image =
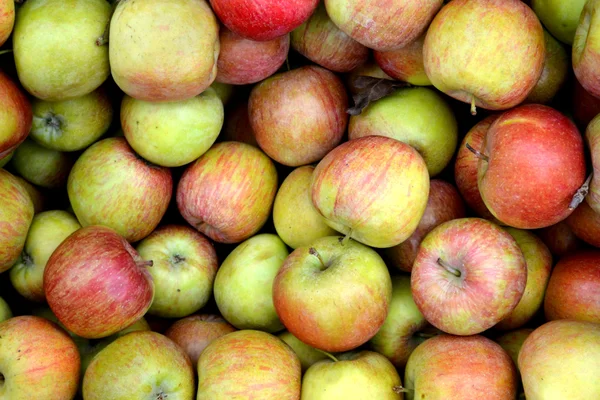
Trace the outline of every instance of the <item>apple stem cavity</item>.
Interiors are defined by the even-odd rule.
[[[461,275],[461,271],[456,268],[453,267],[440,258],[438,258],[437,261],[438,265],[439,265],[445,269],[448,272],[453,275],[457,277],[460,277]]]
[[[468,143],[466,143],[465,146],[468,150],[472,152],[477,158],[479,158],[484,161],[489,162],[489,157],[486,155],[475,149]]]
[[[471,96],[470,111],[471,115],[475,116],[476,114],[477,116],[476,101],[475,96],[473,95]]]
[[[581,187],[577,190],[572,199],[569,205],[569,210],[573,210],[579,206],[582,203],[589,192],[589,187],[593,174],[591,172]]]
[[[394,393],[398,394],[405,393],[413,391],[412,389],[409,389],[402,386],[394,386],[392,390],[393,390]]]
[[[315,248],[311,247],[309,250],[309,254],[313,255],[314,256],[318,259],[321,264],[322,269],[320,270],[323,270],[327,268],[327,266],[321,256]]]
[[[325,355],[329,358],[335,362],[339,362],[339,360],[332,354],[328,352],[318,349],[315,348],[317,351]]]

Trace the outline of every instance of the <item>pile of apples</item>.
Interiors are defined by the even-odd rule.
[[[23,0],[0,0],[0,369],[1,399],[54,400],[205,400],[312,400],[463,399],[600,400],[600,177],[595,174],[600,168],[600,0],[119,0]]]

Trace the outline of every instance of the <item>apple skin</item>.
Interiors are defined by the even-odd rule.
[[[590,153],[593,170],[592,179],[589,185],[589,191],[585,199],[587,203],[596,213],[600,213],[600,116],[597,115],[590,121],[585,130],[585,140]]]
[[[219,44],[219,23],[206,0],[185,1],[181,0],[154,0],[141,2],[129,1],[119,2],[110,21],[109,57],[112,76],[119,88],[128,95],[139,100],[155,102],[170,101],[179,101],[191,98],[199,94],[213,83],[217,74],[217,61],[220,49]]]
[[[576,220],[576,216],[572,215],[577,213],[572,213],[567,219],[551,226],[536,231],[537,236],[541,238],[553,255],[557,257],[561,257],[567,254],[572,253],[582,248],[584,244],[582,240],[578,238],[570,227],[568,223],[569,220]]]
[[[10,164],[14,171],[31,183],[40,187],[52,189],[62,189],[66,185],[69,174],[75,162],[75,157],[68,153],[49,149],[28,138],[15,149]]]
[[[584,242],[595,247],[600,248],[600,214],[593,210],[585,200],[579,205],[565,221],[575,236]]]
[[[108,2],[101,0],[35,0],[21,6],[17,9],[14,29],[12,38],[15,64],[20,82],[29,93],[38,99],[56,101],[83,96],[97,89],[109,77],[109,51],[107,46],[97,46],[96,41],[103,33],[111,17],[111,7]]]
[[[572,45],[574,40],[576,29],[579,23],[581,13],[587,0],[572,0],[568,1],[560,0],[531,0],[531,6],[534,11],[540,20],[552,35],[562,42],[568,45]]]
[[[446,222],[433,229],[422,241],[411,274],[411,288],[414,300],[418,308],[432,325],[447,333],[455,335],[474,335],[485,331],[507,317],[517,306],[526,288],[527,274],[526,261],[517,243],[510,234],[497,225],[487,220],[476,218],[463,218]],[[453,273],[450,269],[456,270],[458,274]]]
[[[48,199],[46,193],[23,178],[21,176],[13,175],[17,182],[29,196],[33,203],[34,209],[34,214],[39,213],[47,209],[46,207]]]
[[[227,109],[226,114],[227,114],[218,141],[231,141],[242,142],[260,148],[256,140],[254,132],[251,127],[248,112],[248,101],[240,101],[240,102]]]
[[[110,227],[130,242],[137,242],[150,234],[160,222],[168,207],[173,192],[173,181],[170,170],[149,164],[135,153],[123,137],[102,139],[89,147],[79,156],[68,177],[67,186],[68,197],[74,212],[82,226],[103,225]]]
[[[29,316],[17,316],[0,323],[0,335],[2,342],[0,353],[0,372],[3,378],[2,396],[8,399],[21,400],[55,400],[74,399],[77,390],[80,370],[80,357],[76,345],[67,333],[57,325],[42,317]]]
[[[425,36],[424,34],[405,46],[394,50],[381,52],[377,51],[372,52],[376,62],[386,74],[395,79],[406,82],[412,85],[421,86],[430,86],[432,84],[425,72],[423,57],[423,48]]]
[[[482,108],[492,110],[502,110],[511,108],[522,102],[537,83],[542,72],[545,56],[545,48],[543,28],[536,15],[526,4],[519,0],[488,0],[484,1],[454,0],[443,7],[433,20],[427,31],[423,49],[424,65],[426,73],[433,85],[441,91],[454,98],[473,105]]]
[[[187,354],[176,344],[164,335],[150,331],[139,331],[129,333],[115,340],[96,355],[89,365],[84,375],[82,388],[83,396],[86,400],[106,400],[129,399],[134,400],[178,398],[185,399],[192,399],[194,395],[194,369]]]
[[[315,240],[311,245],[297,248],[286,258],[273,283],[273,301],[275,309],[286,329],[303,342],[318,349],[330,352],[341,352],[351,350],[365,343],[375,335],[385,321],[392,296],[392,284],[389,272],[384,262],[376,251],[354,240],[343,241],[341,236],[330,236]]]
[[[295,169],[286,176],[275,197],[273,209],[273,218],[274,226],[279,237],[292,249],[309,245],[316,239],[327,236],[334,236],[340,234],[326,224],[324,219],[316,210],[312,202],[310,187],[315,166],[307,165]]]
[[[317,162],[340,143],[347,127],[348,117],[346,110],[348,106],[348,97],[342,81],[332,72],[316,65],[308,65],[289,71],[276,74],[261,82],[252,89],[249,100],[249,119],[257,141],[262,150],[271,158],[281,164],[294,167]],[[297,109],[302,109],[304,113],[298,114]]]
[[[291,347],[298,357],[301,363],[302,373],[303,373],[312,365],[321,360],[327,359],[329,356],[324,352],[316,349],[304,343],[287,330],[285,330],[277,335],[279,338]]]
[[[383,1],[373,0],[364,1],[352,0],[325,0],[324,2],[328,14],[333,22],[343,31],[358,42],[371,49],[379,51],[387,51],[406,46],[423,34],[432,20],[443,4],[443,0],[427,0],[416,2],[401,0],[387,0]]]
[[[600,250],[584,250],[561,258],[552,271],[544,299],[544,306],[545,316],[548,321],[563,319],[594,322],[600,325]]]
[[[43,286],[48,304],[61,323],[69,330],[81,337],[92,339],[106,337],[119,331],[141,318],[150,307],[154,294],[154,285],[151,275],[146,269],[150,262],[144,261],[127,241],[110,228],[92,225],[80,229],[72,234],[59,245],[48,260],[44,273]]]
[[[0,157],[4,157],[15,150],[27,137],[31,128],[33,115],[30,102],[23,92],[10,77],[0,70]]]
[[[7,153],[1,158],[0,159],[0,168],[4,168],[10,161],[12,158],[14,154],[14,150]]]
[[[475,399],[498,400],[512,400],[516,398],[518,385],[518,373],[509,355],[496,343],[490,339],[479,335],[460,337],[448,335],[440,335],[427,340],[417,347],[410,357],[407,364],[405,374],[406,400],[423,399],[437,400],[446,399]]]
[[[596,97],[600,97],[600,76],[597,65],[600,57],[600,44],[598,34],[598,27],[600,23],[600,2],[596,0],[590,0],[585,3],[576,29],[572,47],[572,66],[575,76],[584,89]]]
[[[596,378],[600,373],[600,325],[589,322],[566,320],[549,321],[534,330],[524,342],[518,357],[518,363],[527,400],[565,399],[576,400],[583,400],[600,398],[600,387]]]
[[[550,103],[555,96],[565,83],[569,73],[570,65],[570,56],[564,46],[544,29],[545,47],[546,52],[544,66],[540,77],[533,89],[528,95],[524,102],[529,103],[545,104]]]
[[[48,260],[57,247],[70,235],[82,227],[74,216],[66,211],[60,210],[49,210],[34,215],[27,237],[23,251],[18,260],[11,268],[9,274],[12,285],[20,295],[31,301],[42,302],[46,299],[43,287],[43,275]]]
[[[572,110],[574,119],[582,131],[584,131],[589,123],[600,111],[600,98],[593,95],[584,89],[577,79],[573,79],[573,84],[574,88],[572,93]]]
[[[234,85],[217,82],[216,79],[210,86],[216,93],[221,100],[224,106],[230,103],[236,92],[236,88]]]
[[[13,317],[13,313],[8,303],[1,296],[0,298],[0,322],[6,321],[7,320]]]
[[[424,237],[437,226],[444,222],[460,218],[466,217],[465,205],[457,189],[451,184],[445,181],[438,179],[432,179],[430,182],[430,188],[427,206],[418,226],[412,235],[403,242],[396,246],[384,250],[384,254],[388,261],[388,266],[410,273],[417,255],[420,244]]]
[[[211,314],[198,314],[186,317],[179,320],[174,323],[166,330],[165,335],[172,340],[186,352],[190,359],[193,366],[196,366],[201,353],[212,341],[226,334],[236,331],[237,329],[220,316]]]
[[[507,352],[513,361],[518,370],[518,355],[522,346],[524,342],[534,330],[533,328],[522,328],[507,332],[496,338],[493,340],[497,343]]]
[[[47,101],[36,99],[32,99],[33,122],[30,137],[43,146],[51,150],[71,152],[84,149],[96,141],[106,133],[111,124],[113,116],[113,108],[106,90],[102,86],[91,93],[78,97],[61,101]]]
[[[478,187],[485,204],[495,217],[507,225],[521,229],[535,229],[547,227],[567,218],[573,211],[570,207],[571,200],[586,178],[586,165],[583,139],[576,126],[571,120],[557,110],[544,105],[530,104],[520,106],[505,112],[491,125],[487,132],[482,151],[490,160],[480,160],[478,167]]]
[[[253,396],[262,400],[300,400],[301,370],[300,361],[291,348],[277,337],[265,332],[253,330],[241,330],[224,335],[212,341],[204,350],[200,356],[197,367],[199,378],[198,383],[197,400],[228,400],[234,398],[246,398]]]
[[[458,128],[456,119],[450,107],[440,94],[431,89],[423,87],[398,89],[391,94],[372,103],[358,115],[351,115],[348,128],[348,136],[350,140],[366,136],[377,135],[390,137],[410,145],[420,153],[426,163],[430,178],[438,175],[448,164],[455,153],[458,139]]]
[[[215,142],[223,125],[224,117],[224,105],[212,88],[208,88],[200,94],[187,100],[167,102],[150,102],[135,99],[129,96],[125,95],[121,103],[120,119],[125,138],[135,152],[152,163],[165,167],[176,167],[185,165],[195,160],[207,151]]]
[[[344,353],[335,357],[336,361],[328,359],[317,362],[308,369],[303,377],[301,399],[306,400],[358,400],[367,399],[390,400],[402,400],[404,396],[397,390],[402,388],[401,378],[391,362],[382,355],[372,351],[365,350]]]
[[[278,176],[274,163],[259,148],[240,142],[222,142],[214,145],[197,160],[186,168],[178,183],[176,198],[178,209],[182,216],[188,223],[213,240],[220,243],[239,243],[249,238],[259,231],[269,218],[278,184]]]
[[[154,298],[151,306],[148,311],[149,314],[167,318],[179,318],[187,316],[199,310],[206,305],[211,296],[215,277],[219,266],[216,252],[213,246],[205,236],[190,227],[182,225],[163,225],[155,230],[136,245],[136,250],[143,260],[153,260],[153,266],[147,270],[154,280]]]
[[[20,256],[25,245],[28,232],[34,216],[34,206],[30,196],[23,185],[10,173],[0,168],[0,273],[5,271],[12,267]]]
[[[0,0],[0,46],[2,46],[7,40],[12,32],[14,26],[15,14],[15,5],[14,1],[8,0]]]
[[[221,25],[219,37],[220,49],[217,65],[217,75],[215,80],[218,82],[236,85],[252,84],[264,80],[276,72],[283,64],[287,57],[290,46],[290,35],[286,34],[268,41],[257,41],[248,39],[238,35]]]
[[[331,20],[328,15],[323,2],[320,2],[318,7],[308,20],[291,32],[291,47],[306,58],[319,65],[334,72],[348,72],[352,70],[367,61],[370,52],[368,48],[357,42],[337,27]]]
[[[245,38],[257,41],[268,41],[286,35],[307,20],[317,7],[319,0],[260,0],[251,2],[236,0],[210,0],[211,6],[218,18],[228,29]]]

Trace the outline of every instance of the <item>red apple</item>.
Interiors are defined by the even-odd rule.
[[[577,79],[573,79],[574,83],[573,96],[572,102],[573,106],[573,118],[582,130],[586,128],[588,124],[594,117],[600,113],[600,98],[596,97],[584,89]]]
[[[14,26],[15,18],[15,5],[14,1],[8,0],[0,0],[0,47],[4,44],[9,37],[12,32]]]
[[[568,226],[576,237],[595,247],[600,247],[600,214],[593,210],[585,200],[579,205],[565,221]]]
[[[575,212],[567,219],[545,228],[540,229],[536,233],[546,245],[554,256],[561,257],[567,254],[572,253],[583,247],[583,241],[577,237],[569,225],[568,221],[571,219],[576,221],[577,217],[573,214],[580,214]]]
[[[259,147],[250,123],[248,112],[248,101],[242,101],[233,106],[225,110],[225,119],[218,141],[234,141],[246,143],[254,146]]]
[[[277,74],[265,80],[253,88],[249,100],[249,119],[257,141],[262,150],[274,160],[288,166],[299,166],[317,162],[339,144],[346,129],[348,121],[346,110],[348,106],[348,97],[342,81],[332,72],[317,66],[304,66],[294,70]],[[300,115],[297,110],[303,110]]]
[[[398,49],[383,52],[379,51],[373,51],[374,59],[384,72],[395,79],[415,85],[428,86],[431,82],[425,72],[423,58],[423,48],[425,36],[424,34],[411,43]]]
[[[18,147],[19,144],[23,142],[28,135],[32,124],[33,115],[30,102],[22,91],[13,81],[10,77],[0,70],[0,108],[2,111],[0,114],[0,159],[6,156]]]
[[[70,331],[84,338],[101,338],[114,334],[142,318],[151,305],[154,293],[154,284],[146,266],[152,265],[151,261],[144,261],[127,241],[110,228],[92,225],[78,230],[72,234],[59,245],[48,260],[44,273],[44,290],[49,306],[62,324]]]

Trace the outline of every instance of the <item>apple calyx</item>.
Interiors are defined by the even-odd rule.
[[[468,150],[472,152],[476,157],[486,162],[489,162],[489,157],[474,148],[468,143],[466,143],[465,146]]]
[[[62,128],[65,122],[63,117],[50,111],[40,117],[36,116],[33,117],[33,126],[37,133],[42,136],[51,140],[53,140],[60,137],[62,133]]]
[[[409,389],[402,386],[394,386],[392,389],[394,393],[399,394],[415,391],[413,389]]]
[[[27,267],[30,267],[34,265],[33,259],[31,255],[24,251],[23,251],[21,255],[21,260],[23,264]]]
[[[311,247],[309,250],[309,254],[313,255],[314,256],[318,259],[321,264],[321,271],[327,269],[327,265],[324,261],[321,256],[315,248]]]
[[[444,268],[446,271],[453,275],[457,277],[461,277],[461,271],[458,269],[453,267],[440,258],[437,259],[437,264]]]
[[[582,186],[577,190],[572,199],[569,205],[569,210],[573,210],[582,203],[589,192],[589,187],[591,180],[593,176],[593,173],[591,173],[584,182]]]
[[[334,362],[339,362],[339,360],[332,354],[328,352],[327,352],[316,348],[314,349],[323,354],[329,358]]]
[[[186,258],[178,254],[175,254],[169,258],[169,263],[173,266],[175,266],[181,263],[186,261]]]

